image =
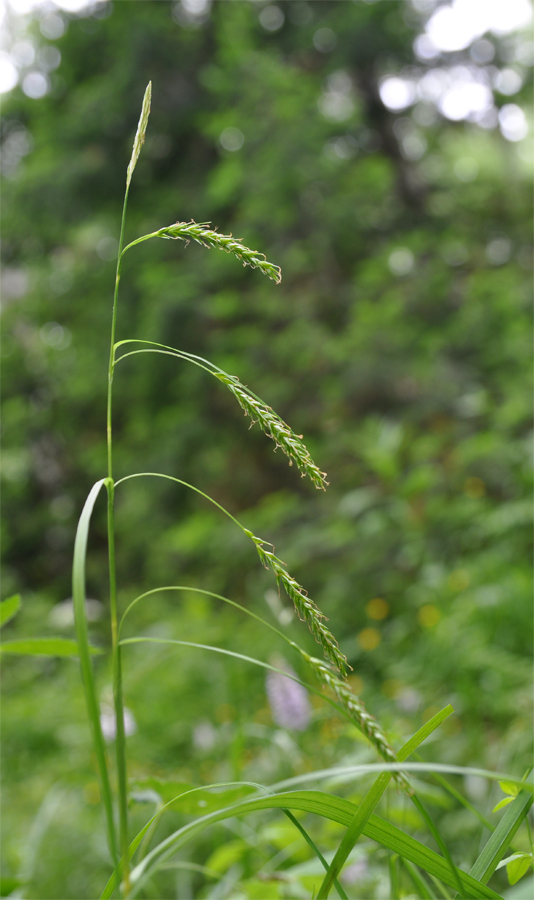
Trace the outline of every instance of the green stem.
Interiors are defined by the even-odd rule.
[[[122,264],[122,250],[129,186],[127,185],[124,198],[119,242],[114,293],[111,328],[108,376],[107,411],[107,449],[108,471],[108,478],[112,479],[112,389],[114,368],[115,338],[119,284]]]
[[[114,498],[112,435],[112,393],[114,369],[115,344],[118,298],[122,260],[122,252],[129,187],[127,183],[124,198],[121,222],[111,325],[107,399],[107,454],[108,476],[105,482],[108,495],[108,509],[107,516],[110,594],[110,608],[112,651],[113,688],[116,730],[116,752],[119,806],[119,824],[123,871],[123,890],[126,898],[130,891],[128,841],[127,778],[127,770],[125,746],[124,713],[122,690],[121,649],[118,643],[118,623],[115,555]]]
[[[121,650],[118,640],[118,624],[116,586],[114,512],[114,484],[112,479],[106,479],[106,486],[108,493],[108,537],[110,592],[110,606],[112,651],[113,691],[116,727],[116,738],[115,742],[119,801],[119,820],[120,842],[123,864],[124,893],[127,897],[130,889],[129,879],[127,785],[126,746],[124,724],[124,711],[122,687],[122,673]]]

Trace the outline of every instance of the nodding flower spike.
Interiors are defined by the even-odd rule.
[[[370,741],[385,762],[394,764],[398,762],[394,751],[376,719],[369,713],[361,700],[351,690],[348,684],[340,679],[325,663],[318,659],[310,656],[298,646],[294,645],[319,679],[334,692],[338,700],[350,718],[358,728]],[[408,794],[412,794],[413,792],[402,772],[396,772],[393,776],[401,788]]]
[[[304,588],[288,573],[284,563],[275,556],[274,552],[266,549],[265,542],[248,530],[244,529],[246,534],[255,544],[261,563],[265,568],[269,568],[274,572],[278,587],[282,586],[293,603],[298,616],[301,621],[305,621],[316,641],[321,644],[325,657],[345,676],[349,667],[345,656],[340,650],[336,640],[324,623],[325,616],[308,596]]]
[[[231,235],[224,235],[209,227],[209,223],[195,223],[192,219],[190,223],[178,222],[173,225],[160,229],[156,234],[163,238],[184,240],[187,244],[191,239],[210,249],[218,248],[234,255],[246,266],[257,268],[278,284],[281,280],[281,271],[279,267],[267,261],[264,254],[249,249]]]
[[[287,424],[275,413],[273,409],[251,394],[247,390],[237,379],[220,372],[215,374],[229,389],[233,394],[246,415],[250,415],[251,421],[251,426],[257,422],[266,435],[274,441],[276,447],[280,447],[290,461],[290,465],[294,462],[299,469],[303,477],[307,475],[318,489],[325,489],[328,484],[326,480],[326,473],[321,471],[311,457],[306,447],[302,441],[302,435],[295,434]]]
[[[133,145],[132,154],[127,171],[127,187],[129,187],[134,170],[144,141],[150,112],[152,83],[150,81],[146,88],[143,100],[141,113]]]

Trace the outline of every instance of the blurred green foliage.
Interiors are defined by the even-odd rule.
[[[199,371],[165,357],[138,356],[120,365],[115,378],[115,472],[164,471],[199,486],[267,540],[327,615],[354,670],[353,684],[397,744],[448,701],[457,711],[424,753],[428,758],[522,773],[529,759],[531,573],[528,439],[531,427],[529,267],[531,195],[524,157],[497,132],[436,116],[417,128],[428,147],[418,162],[405,157],[399,135],[415,126],[409,110],[394,115],[382,105],[376,88],[380,74],[414,64],[412,43],[420,25],[400,2],[281,2],[286,21],[277,32],[260,27],[256,2],[215,3],[205,23],[180,20],[179,3],[111,3],[69,18],[65,35],[47,43],[35,18],[28,28],[37,44],[57,46],[62,58],[47,96],[33,100],[17,88],[4,105],[4,134],[30,134],[33,148],[4,181],[4,246],[8,291],[3,330],[4,412],[4,597],[20,591],[24,609],[5,629],[6,637],[69,636],[70,559],[77,517],[92,483],[105,474],[105,393],[114,257],[126,168],[145,84],[153,80],[153,100],[148,135],[130,190],[127,240],[179,220],[210,221],[282,266],[279,288],[222,253],[163,240],[143,244],[124,259],[117,336],[161,341],[207,357],[245,382],[304,436],[315,460],[330,474],[328,493],[315,492],[257,430],[251,430],[228,392]],[[297,735],[276,728],[266,703],[263,673],[215,656],[143,646],[126,650],[125,692],[138,729],[129,739],[130,776],[202,784],[233,778],[268,784],[301,771],[374,758],[362,738],[317,700],[309,730]],[[3,742],[10,824],[3,843],[7,876],[27,875],[26,897],[94,897],[109,873],[77,664],[68,660],[4,660]],[[117,490],[120,605],[153,586],[181,583],[220,592],[275,620],[314,653],[313,639],[290,617],[246,540],[208,506],[177,485],[128,482]],[[195,845],[186,867],[165,871],[151,896],[308,897],[318,877],[306,846],[283,819],[264,817],[252,823],[218,826]],[[133,612],[126,632],[212,643],[265,658],[281,648],[254,623],[193,593],[152,597]],[[456,863],[468,866],[477,854],[480,826],[438,788],[426,787]],[[90,595],[106,605],[107,583],[104,504],[97,508],[88,564]],[[383,896],[388,861],[380,849],[365,863],[364,843],[350,864],[363,866],[350,896]],[[296,873],[292,881],[268,880],[269,858],[285,848]],[[459,786],[486,814],[501,796],[474,782]],[[417,832],[421,826],[400,796],[389,797],[389,814]],[[325,115],[325,97],[336,92],[351,104],[346,118]],[[109,646],[104,608],[94,604],[93,641]],[[315,840],[333,849],[343,830],[315,822]],[[315,49],[313,37],[321,27],[333,30],[338,42],[328,53]],[[476,160],[479,175],[468,182],[458,177],[466,160]],[[110,676],[105,658],[95,662],[105,698]],[[136,803],[132,815],[140,828],[146,818],[146,803]],[[226,877],[222,891],[201,867]],[[173,812],[159,829],[172,828],[184,813]],[[252,874],[267,863],[263,881]]]

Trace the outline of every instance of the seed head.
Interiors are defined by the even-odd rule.
[[[259,269],[278,284],[281,280],[281,271],[279,267],[267,261],[264,254],[249,249],[231,235],[224,235],[209,227],[209,223],[195,223],[192,219],[190,223],[178,222],[173,225],[160,229],[156,234],[161,237],[171,239],[181,239],[188,243],[191,239],[208,248],[218,248],[234,255],[246,266]]]
[[[364,733],[385,762],[394,764],[398,762],[396,755],[387,738],[376,719],[369,713],[361,699],[354,694],[347,683],[339,678],[323,661],[310,656],[295,644],[295,646],[308,663],[317,677],[334,692],[338,700],[358,729]],[[410,794],[411,789],[403,773],[394,773],[394,777],[401,788]]]
[[[339,648],[336,640],[324,623],[326,617],[308,596],[304,588],[288,573],[284,563],[275,556],[274,552],[267,550],[264,542],[248,530],[244,530],[254,543],[261,561],[265,568],[269,568],[274,572],[278,586],[282,585],[288,596],[292,601],[300,621],[305,621],[316,641],[321,644],[326,658],[332,662],[344,676],[349,668],[346,658]]]
[[[130,184],[131,180],[144,140],[150,112],[152,82],[149,82],[145,91],[143,100],[141,113],[133,145],[132,154],[127,171],[127,188]]]
[[[321,471],[314,462],[302,440],[302,435],[295,434],[287,424],[268,406],[252,394],[241,384],[237,378],[219,372],[215,374],[229,389],[233,394],[246,415],[250,415],[252,425],[257,422],[264,433],[274,441],[276,447],[280,447],[290,461],[290,466],[294,461],[303,476],[309,476],[316,488],[324,490],[328,483],[326,479],[326,473]]]

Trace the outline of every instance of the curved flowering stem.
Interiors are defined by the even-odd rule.
[[[238,603],[212,591],[183,585],[173,585],[155,588],[145,592],[133,599],[124,612],[119,627],[119,637],[126,617],[137,603],[144,599],[160,592],[191,592],[214,598],[234,607],[268,628],[299,654],[302,659],[309,665],[316,677],[335,694],[338,704],[311,685],[301,681],[292,670],[286,672],[286,676],[300,685],[322,697],[357,727],[369,740],[383,760],[389,763],[397,763],[397,758],[378,722],[366,709],[362,701],[350,689],[349,685],[340,679],[321,661],[311,656],[285,634],[260,616]],[[409,793],[411,790],[403,776],[398,774],[394,776],[402,788]],[[282,667],[271,667],[273,673],[280,674],[284,671]]]
[[[154,352],[172,356],[192,363],[215,377],[228,387],[245,413],[251,417],[251,426],[258,423],[265,434],[273,440],[276,446],[275,450],[279,447],[288,458],[291,466],[294,461],[303,478],[307,475],[318,489],[325,489],[328,484],[325,473],[316,465],[303,441],[303,436],[296,434],[284,420],[267,404],[245,385],[241,384],[238,377],[230,375],[206,359],[156,342],[132,339],[119,341],[115,344],[114,351],[125,344],[134,343],[148,344],[152,346],[143,349],[130,351],[114,358],[114,365],[132,355]]]
[[[398,763],[398,758],[377,721],[367,710],[363,702],[351,690],[347,682],[342,680],[322,661],[309,655],[299,647],[295,645],[314,673],[320,680],[332,690],[347,715],[357,726],[375,747],[384,761],[391,763]],[[402,773],[397,773],[395,777],[400,786],[409,794],[413,793],[406,779]]]
[[[256,536],[242,525],[239,521],[220,504],[198,488],[176,477],[161,473],[145,472],[126,476],[115,483],[115,487],[133,478],[142,477],[159,477],[178,483],[202,496],[219,509],[240,528],[243,533],[253,541],[261,561],[264,566],[271,569],[275,574],[278,585],[282,584],[286,592],[293,603],[299,618],[307,623],[310,630],[317,642],[321,644],[325,655],[340,671],[344,676],[347,672],[348,664],[345,656],[340,651],[336,640],[324,624],[326,618],[313,601],[308,597],[306,592],[288,572],[284,563],[275,556],[273,552],[266,549],[266,542]]]
[[[245,414],[251,416],[251,425],[258,423],[260,427],[290,459],[290,466],[294,460],[303,477],[309,476],[316,488],[324,490],[328,483],[326,479],[326,473],[321,471],[314,462],[302,440],[302,435],[295,434],[289,426],[271,408],[241,385],[238,379],[221,372],[215,374],[229,389],[235,397]]]
[[[219,248],[237,257],[243,265],[259,269],[278,285],[282,279],[280,267],[268,262],[264,254],[246,247],[242,242],[231,235],[220,234],[215,228],[210,228],[210,223],[197,223],[192,220],[188,222],[178,222],[172,225],[163,227],[155,232],[143,236],[127,245],[122,252],[122,256],[129,248],[154,237],[183,240],[187,244],[192,240],[209,249]]]
[[[301,621],[305,621],[316,641],[322,645],[324,654],[339,670],[343,675],[347,674],[348,663],[346,657],[340,650],[336,640],[324,623],[326,617],[308,596],[304,588],[288,573],[284,563],[275,556],[274,552],[265,549],[265,542],[248,530],[244,529],[245,533],[254,543],[261,561],[265,568],[269,568],[274,572],[278,587],[283,586],[286,593],[293,603],[296,612]]]

